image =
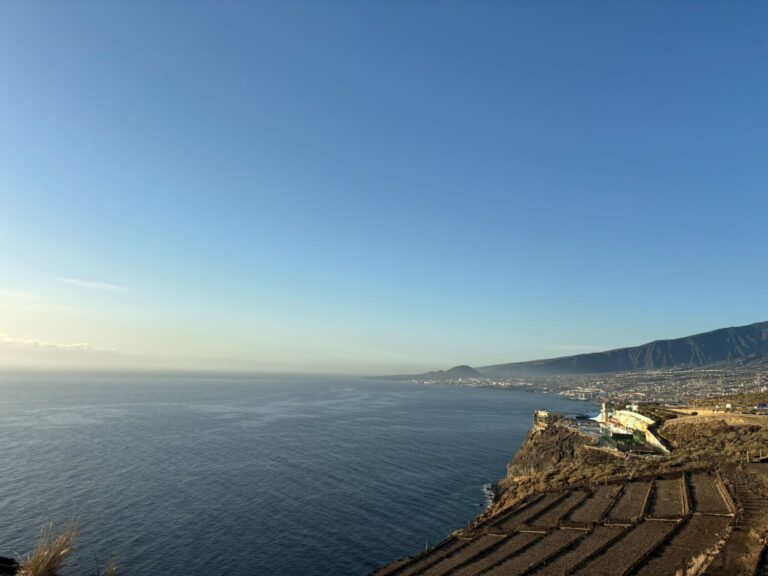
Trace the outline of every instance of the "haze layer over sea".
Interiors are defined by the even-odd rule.
[[[157,375],[27,375],[0,374],[0,555],[26,554],[47,522],[60,527],[76,519],[81,533],[69,574],[89,574],[109,557],[116,559],[123,575],[250,576],[257,574],[304,575],[358,575],[435,542],[479,514],[488,503],[484,485],[504,476],[505,466],[528,432],[535,407],[581,412],[594,409],[587,404],[524,392],[387,382],[341,377],[201,377]]]

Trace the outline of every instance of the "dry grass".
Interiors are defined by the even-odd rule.
[[[58,576],[70,553],[77,535],[77,529],[73,524],[58,536],[54,536],[52,525],[48,525],[44,531],[35,549],[22,563],[17,576]]]
[[[17,576],[60,576],[61,570],[65,564],[72,549],[77,536],[77,529],[75,525],[70,526],[58,536],[54,536],[52,525],[49,524],[44,530],[35,550],[25,559],[21,563]],[[107,563],[104,573],[98,568],[93,576],[117,576],[117,564],[112,560]]]
[[[733,466],[745,461],[747,454],[757,455],[762,451],[765,455],[768,445],[768,417],[744,415],[721,415],[717,417],[681,417],[667,422],[660,430],[665,442],[672,447],[672,455],[650,458],[620,458],[609,454],[577,439],[575,433],[555,425],[541,432],[532,433],[508,466],[508,476],[497,483],[499,495],[497,500],[484,516],[493,514],[536,493],[580,486],[592,486],[666,474],[678,474],[683,471],[711,470],[724,466]],[[768,536],[768,520],[765,531]]]
[[[699,410],[698,415],[684,416],[665,422],[663,428],[666,430],[682,425],[698,424],[723,423],[732,426],[739,426],[754,425],[764,427],[768,427],[768,418],[760,415],[731,413],[733,414],[719,412],[706,414]]]

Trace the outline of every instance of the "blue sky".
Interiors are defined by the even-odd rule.
[[[475,365],[569,354],[766,320],[768,179],[765,6],[755,2],[277,2],[0,3],[0,244],[0,365],[146,366],[365,372],[415,370],[469,363]]]

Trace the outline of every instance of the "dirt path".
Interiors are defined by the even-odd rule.
[[[735,487],[739,505],[743,510],[743,519],[734,529],[724,548],[706,572],[707,576],[731,576],[735,574],[742,574],[749,575],[757,573],[757,567],[762,555],[763,544],[753,537],[750,533],[753,529],[759,527],[765,520],[768,510],[768,503],[765,498],[756,488],[759,482],[755,474],[743,469],[733,469],[726,474]]]

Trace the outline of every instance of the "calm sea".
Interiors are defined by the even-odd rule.
[[[506,463],[524,439],[535,407],[575,411],[592,410],[590,405],[522,392],[382,382],[342,377],[270,377],[62,376],[0,375],[0,555],[26,554],[46,523],[62,526],[76,519],[81,533],[69,574],[88,574],[108,557],[116,558],[122,575],[360,575],[385,562],[418,551],[479,514],[488,502],[483,486],[504,475]]]

